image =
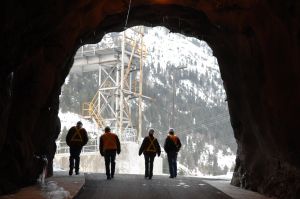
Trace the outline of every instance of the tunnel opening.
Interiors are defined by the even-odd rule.
[[[104,172],[104,164],[99,155],[99,137],[103,132],[104,127],[108,125],[118,134],[125,150],[117,162],[117,173],[143,174],[144,170],[143,157],[136,162],[138,148],[143,138],[148,136],[148,129],[155,128],[155,134],[162,148],[169,128],[174,128],[182,143],[182,149],[178,156],[179,170],[179,175],[209,176],[232,175],[234,168],[235,160],[236,144],[230,124],[226,96],[220,75],[218,63],[210,47],[203,41],[176,33],[172,33],[164,27],[147,27],[139,26],[130,28],[123,33],[109,33],[104,36],[101,42],[80,47],[75,56],[75,61],[63,87],[60,99],[60,110],[59,117],[62,122],[61,127],[62,132],[57,141],[57,156],[54,160],[56,166],[68,171],[68,147],[65,142],[68,129],[75,124],[77,120],[82,120],[90,136],[90,141],[83,149],[82,163],[83,172]],[[142,85],[136,85],[135,78],[128,75],[125,83],[132,83],[131,94],[126,96],[127,106],[132,107],[130,111],[130,129],[127,125],[121,129],[112,117],[120,118],[120,112],[117,104],[120,99],[113,96],[119,91],[114,87],[123,83],[113,84],[113,80],[121,79],[122,74],[116,72],[122,70],[122,52],[121,46],[123,39],[122,34],[138,37],[135,33],[139,30],[143,30],[143,41],[147,54],[143,56],[144,61],[142,69],[137,69],[136,65],[140,64],[139,56],[131,62],[124,62],[125,72],[130,65],[130,71],[144,74]],[[168,174],[168,166],[166,153],[163,153],[162,158],[158,158],[155,168],[155,174]],[[142,120],[138,118],[140,104],[136,91],[139,86],[143,87],[142,96]],[[124,49],[128,52],[128,59],[131,55],[131,48],[135,43],[133,37],[129,39],[124,39],[130,43],[131,47],[126,44]],[[89,110],[91,114],[85,114],[83,103],[89,101],[89,107],[95,107],[95,110]],[[128,132],[131,128],[138,133],[132,136]],[[116,49],[118,53],[109,51],[109,49]],[[142,129],[138,129],[140,121]],[[104,120],[99,123],[98,118]],[[104,96],[108,94],[108,99]],[[95,155],[90,154],[95,151]]]
[[[227,95],[231,122],[238,145],[237,160],[233,182],[245,174],[250,189],[281,198],[299,198],[299,174],[300,162],[298,156],[300,149],[298,145],[299,97],[299,71],[297,53],[299,49],[298,35],[299,7],[295,2],[282,3],[249,1],[245,2],[234,1],[192,1],[188,2],[176,1],[150,1],[144,2],[134,2],[130,14],[127,26],[142,24],[149,26],[162,25],[175,32],[180,32],[188,36],[194,36],[208,42],[219,61],[221,74]],[[57,117],[60,88],[71,67],[75,52],[81,45],[99,42],[105,33],[123,30],[128,7],[127,3],[93,2],[87,4],[75,3],[71,5],[51,4],[50,9],[40,9],[46,13],[44,15],[35,9],[43,6],[33,6],[33,10],[22,5],[16,7],[12,6],[15,2],[4,6],[16,8],[21,13],[29,12],[29,15],[8,17],[7,24],[3,27],[6,36],[2,40],[5,46],[13,47],[1,50],[8,56],[2,56],[5,64],[1,73],[1,101],[1,121],[3,125],[0,142],[1,155],[5,161],[1,161],[0,185],[0,194],[7,193],[35,182],[42,169],[41,163],[35,158],[43,154],[52,160],[55,149],[54,141],[58,134],[59,121]],[[287,14],[291,7],[295,9],[293,15]],[[42,16],[37,21],[35,16]],[[52,9],[56,6],[62,9]]]

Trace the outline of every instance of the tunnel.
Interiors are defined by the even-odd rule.
[[[34,184],[42,170],[43,162],[41,157],[46,156],[51,163],[56,150],[55,141],[60,131],[60,123],[58,115],[61,87],[72,66],[74,55],[79,47],[85,44],[99,42],[107,32],[119,32],[134,25],[165,26],[171,31],[194,37],[205,41],[209,44],[218,60],[222,79],[227,96],[231,123],[238,146],[235,171],[231,181],[231,185],[239,185],[241,176],[246,178],[248,188],[266,195],[282,198],[300,198],[300,147],[299,143],[300,99],[300,69],[299,65],[300,29],[300,3],[295,0],[282,1],[230,0],[190,0],[186,1],[178,0],[120,0],[108,1],[104,0],[74,1],[35,1],[25,2],[17,0],[2,2],[1,50],[0,119],[0,195],[13,192],[22,187]],[[52,175],[50,166],[47,174]]]

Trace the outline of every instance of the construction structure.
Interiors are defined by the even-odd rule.
[[[82,113],[84,117],[92,119],[102,130],[105,126],[109,126],[120,136],[121,140],[140,140],[142,128],[142,100],[149,97],[143,96],[143,64],[146,54],[146,48],[143,43],[144,27],[141,26],[128,29],[121,33],[112,33],[105,35],[101,43],[82,46],[77,52],[74,59],[74,63],[70,73],[82,73],[94,71],[98,71],[98,90],[91,101],[83,103]],[[133,125],[133,114],[136,119],[135,125]],[[135,113],[132,112],[132,106],[135,106]]]

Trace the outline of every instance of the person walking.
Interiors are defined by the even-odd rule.
[[[79,173],[80,158],[80,154],[84,145],[86,145],[88,141],[87,131],[83,128],[82,127],[83,125],[81,121],[78,121],[76,125],[76,126],[71,127],[68,132],[66,138],[66,142],[70,149],[69,168],[69,174],[70,176],[73,174],[74,164],[74,160],[75,162],[75,172],[77,176]]]
[[[150,129],[148,133],[149,133],[149,136],[145,137],[139,150],[139,155],[144,154],[145,164],[145,178],[147,178],[152,179],[153,173],[153,165],[154,159],[157,153],[158,157],[159,157],[161,153],[160,145],[159,145],[158,141],[154,136],[154,129]]]
[[[169,166],[170,178],[176,178],[177,176],[177,155],[181,147],[181,143],[179,138],[174,134],[174,129],[172,128],[169,129],[169,134],[166,139],[164,145],[164,149],[167,154],[168,162]]]
[[[120,154],[121,150],[120,142],[118,137],[116,134],[112,133],[110,127],[106,126],[104,130],[104,134],[100,136],[100,144],[99,148],[101,156],[104,156],[105,162],[106,172],[107,180],[114,178],[115,168],[116,163],[115,162],[116,154]],[[110,167],[111,165],[111,169]]]

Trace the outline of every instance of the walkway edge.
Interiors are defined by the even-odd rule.
[[[75,198],[76,196],[80,191],[84,185],[85,183],[85,175],[82,174],[80,175],[69,176],[67,172],[54,172],[54,176],[48,178],[47,177],[46,182],[54,181],[59,187],[62,187],[66,192],[67,190],[70,194],[70,198]],[[37,183],[35,185],[31,186],[25,187],[16,192],[17,193],[0,196],[0,199],[45,199],[45,193],[42,192],[41,186]]]
[[[53,177],[48,178],[47,181],[52,181],[56,182],[59,187],[63,187],[64,189],[70,193],[70,198],[75,198],[76,196],[80,191],[84,185],[85,183],[85,174],[75,175],[69,176],[67,172],[55,172]]]
[[[223,192],[234,199],[273,199],[277,199],[275,198],[270,198],[266,196],[264,196],[256,192],[250,191],[251,190],[242,189],[238,187],[231,185],[230,186],[230,181],[226,180],[216,180],[210,179],[212,180],[202,180],[206,183],[207,183]]]

